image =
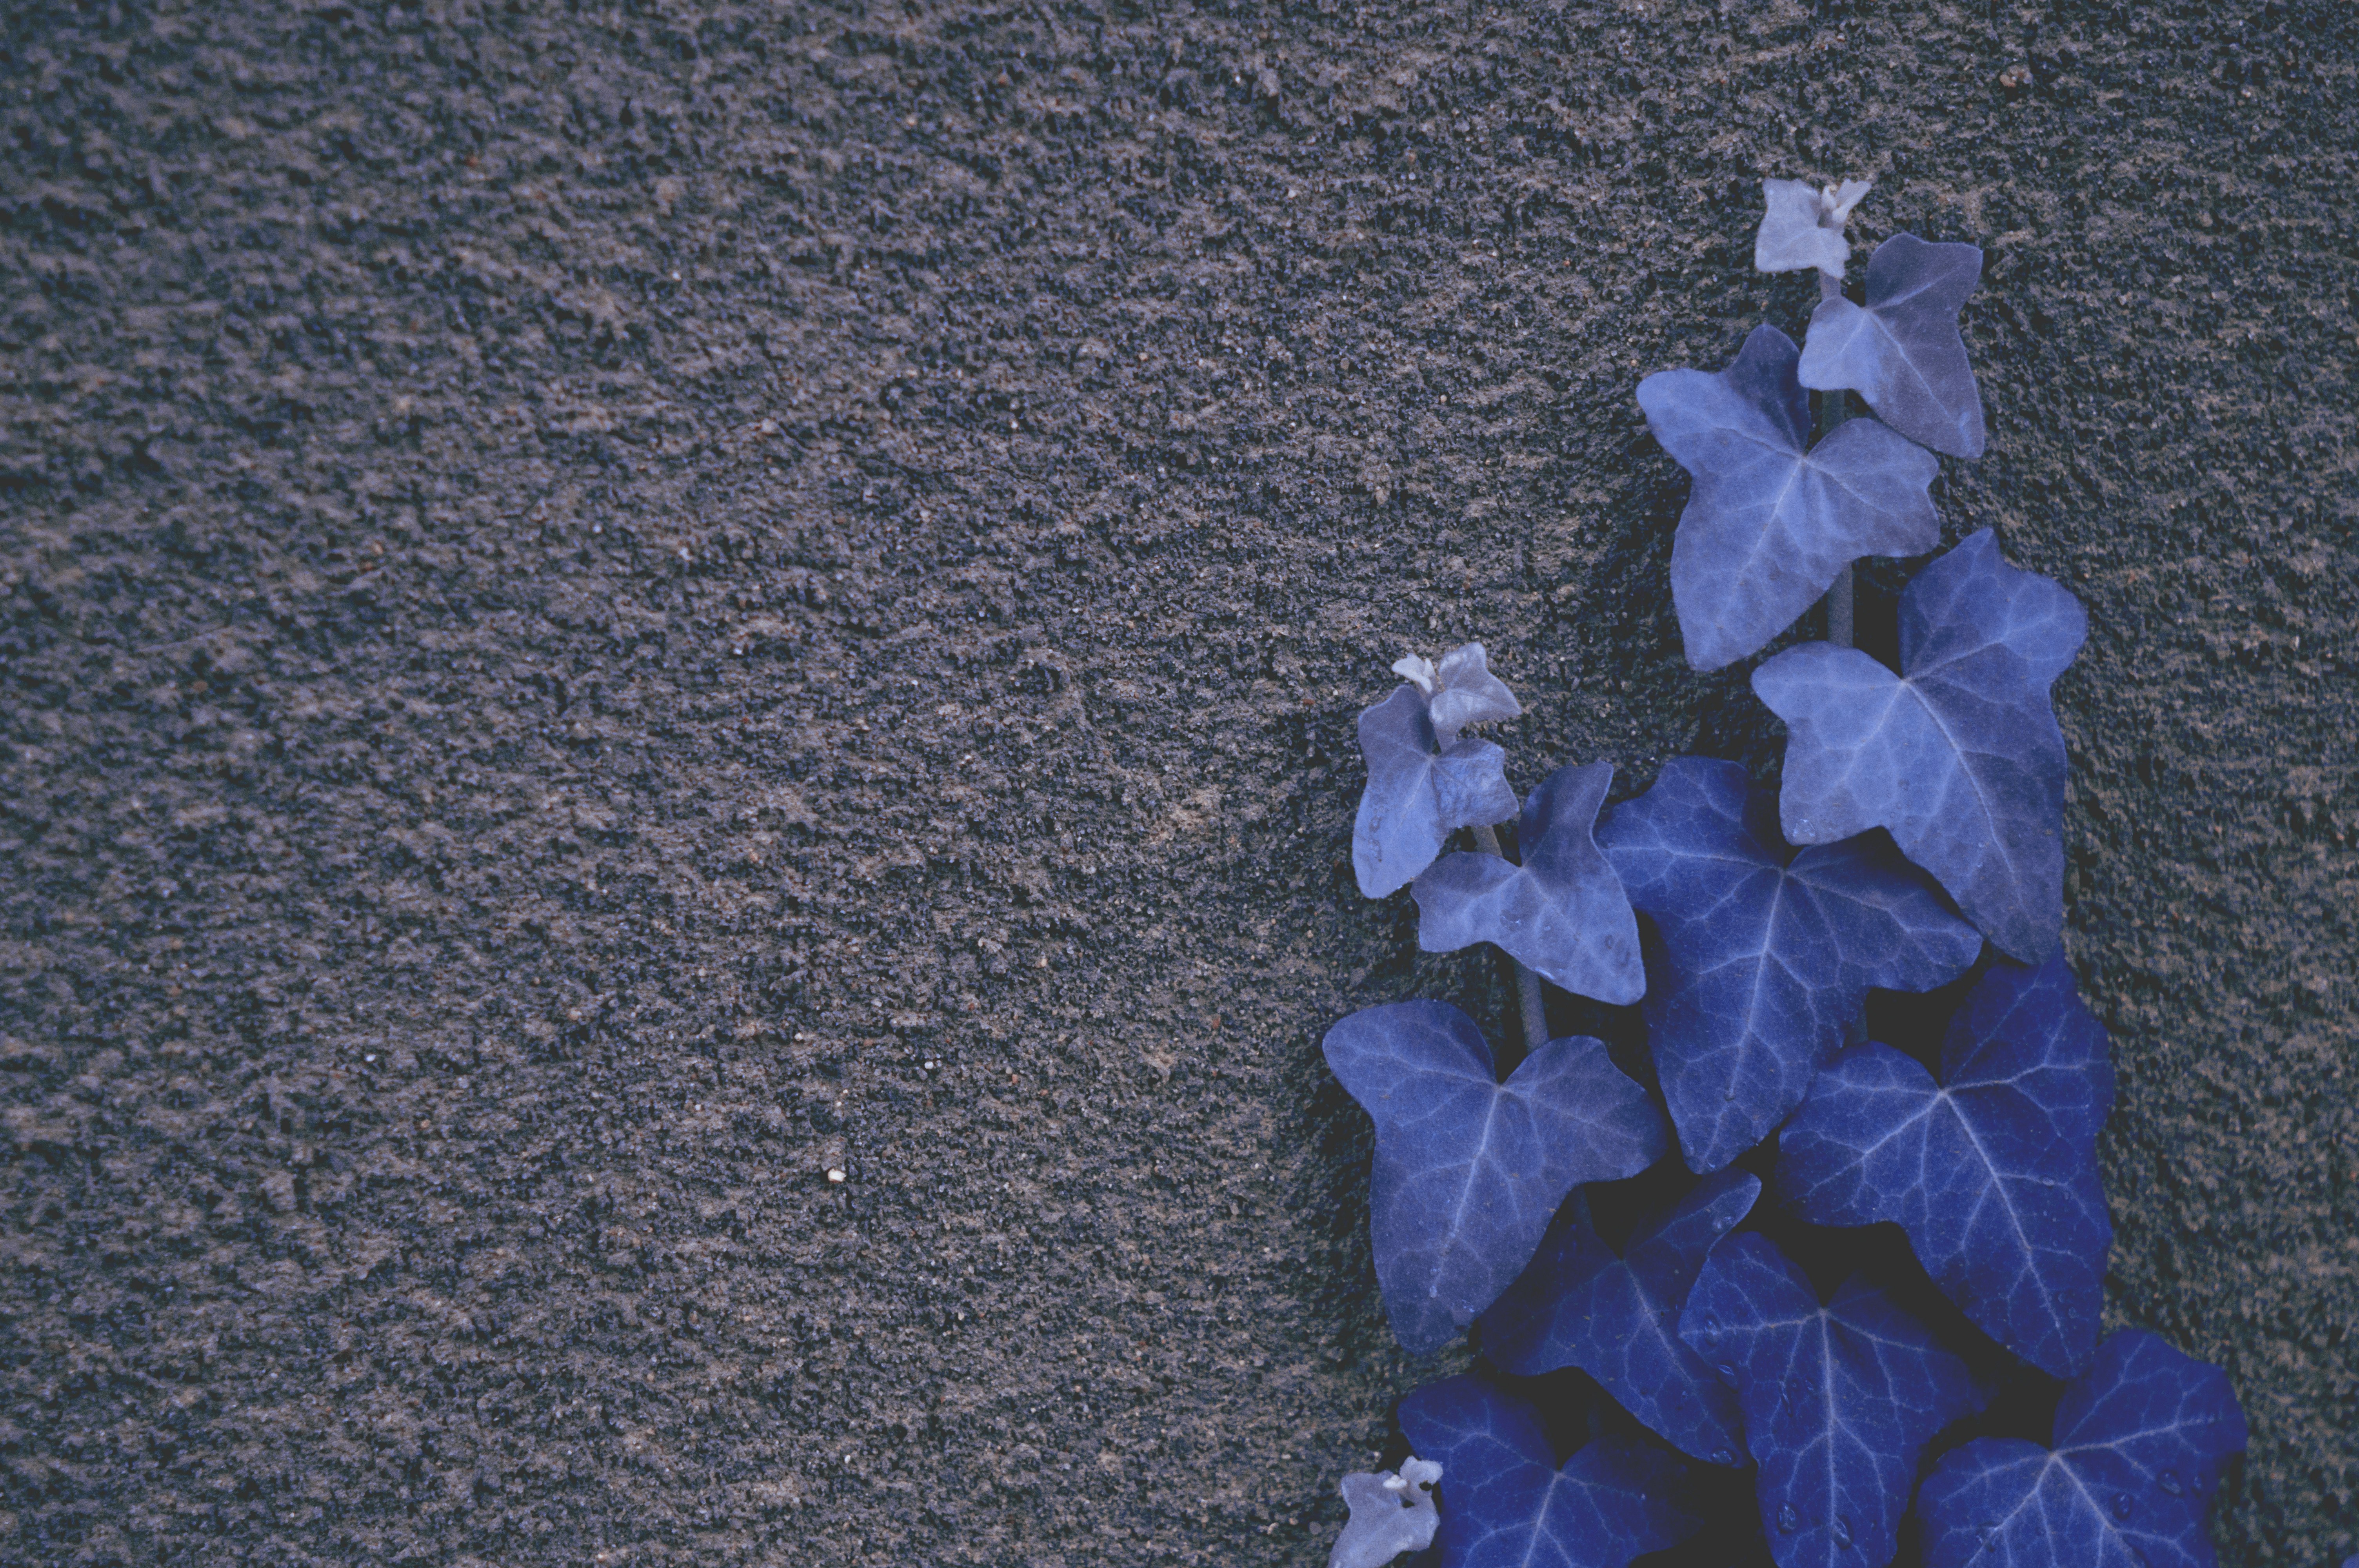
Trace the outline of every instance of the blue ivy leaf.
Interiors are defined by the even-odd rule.
[[[1419,1000],[1367,1008],[1337,1022],[1325,1035],[1323,1053],[1341,1083],[1375,1119],[1376,1141],[1370,1199],[1372,1239],[1378,1280],[1397,1339],[1413,1354],[1427,1355],[1447,1344],[1499,1295],[1529,1260],[1566,1195],[1576,1184],[1634,1175],[1658,1158],[1669,1143],[1661,1118],[1642,1088],[1613,1065],[1602,1043],[1583,1036],[1553,1040],[1530,1054],[1502,1086],[1489,1044],[1471,1018],[1443,1002]]]
[[[1677,528],[1670,568],[1674,599],[1689,661],[1699,670],[1717,669],[1765,646],[1822,596],[1843,568],[1863,555],[1919,555],[1939,545],[1939,520],[1927,488],[1938,471],[1937,459],[1874,419],[1851,418],[1806,451],[1810,421],[1807,394],[1796,376],[1799,351],[1783,332],[1766,324],[1754,330],[1727,370],[1714,374],[1686,368],[1658,373],[1642,380],[1636,395],[1658,443],[1694,477],[1691,492]]]
[[[1546,1241],[1529,1267],[1480,1320],[1483,1350],[1502,1371],[1532,1377],[1569,1366],[1583,1369],[1642,1424],[1691,1455],[1719,1465],[1736,1465],[1743,1444],[1742,1418],[1734,1394],[1676,1331],[1680,1314],[1710,1249],[1750,1212],[1762,1184],[1744,1172],[1727,1171],[1706,1179],[1682,1199],[1641,1221],[1623,1255],[1616,1256],[1591,1227],[1582,1195],[1571,1198],[1570,1222]]]
[[[2103,1276],[2112,1235],[2093,1147],[2114,1088],[2104,1029],[2080,1000],[2060,952],[2037,970],[2001,963],[1978,981],[1947,1032],[1939,1085],[1916,1061],[1880,1043],[1848,1051],[1822,1072],[1779,1141],[1775,1182],[1784,1201],[1806,1220],[1834,1227],[1898,1222],[1927,1271],[1974,1324],[2017,1354],[2059,1378],[2079,1372],[2097,1345]]]
[[[1404,1399],[1398,1413],[1401,1428],[1419,1454],[1443,1465],[1440,1527],[1436,1542],[1441,1568],[1623,1568],[1635,1557],[1676,1544],[1696,1532],[1702,1521],[1690,1506],[1688,1468],[1672,1452],[1647,1440],[1611,1433],[1593,1437],[1559,1467],[1534,1407],[1473,1375],[1461,1375],[1419,1390]]]
[[[1785,837],[1796,844],[1827,844],[1882,825],[1909,859],[1933,874],[1974,924],[2011,957],[2036,964],[2057,945],[2062,920],[2061,810],[2068,757],[2048,696],[2052,682],[2072,660],[2085,635],[2086,617],[2074,596],[2049,580],[2006,565],[1987,528],[1930,564],[1902,594],[1898,626],[1902,677],[1856,650],[1816,643],[1778,654],[1754,672],[1753,689],[1790,728],[1779,810]]]
[[[1520,866],[1494,855],[1457,852],[1442,857],[1417,878],[1413,892],[1420,910],[1419,946],[1428,951],[1453,951],[1482,941],[1492,942],[1560,988],[1617,1006],[1636,1002],[1647,985],[1635,915],[1620,881],[1593,840],[1593,826],[1614,772],[1610,763],[1560,768],[1525,801],[1519,820]]]
[[[1964,1365],[1937,1343],[1930,1330],[1856,1276],[1822,1306],[1799,1271],[1761,1234],[1731,1237],[1711,1254],[1690,1294],[1679,1332],[1734,1387],[1743,1409],[1748,1449],[1759,1466],[1757,1501],[1773,1556],[1779,1568],[1878,1568],[1891,1560],[1924,1446],[1944,1425],[1979,1408],[1980,1398]]]
[[[1357,730],[1369,772],[1353,828],[1353,866],[1359,887],[1365,897],[1384,897],[1410,882],[1433,861],[1450,834],[1460,827],[1500,822],[1514,816],[1517,803],[1504,773],[1505,753],[1495,743],[1460,738],[1445,750],[1440,746],[1425,697],[1416,686],[1406,684],[1360,715]]]
[[[2083,1375],[2066,1386],[2059,1400],[2049,1449],[2018,1439],[1982,1439],[1966,1444],[1937,1463],[1919,1493],[1926,1568],[2048,1568],[2060,1563],[2092,1568],[2213,1568],[2216,1559],[2204,1529],[2204,1516],[2226,1460],[2247,1444],[2246,1425],[2227,1379],[2219,1368],[2195,1361],[2149,1334],[2129,1329],[2108,1337]]]
[[[1984,449],[1986,436],[1981,398],[1958,325],[1959,309],[1978,284],[1984,254],[1971,243],[1934,243],[1903,232],[1878,245],[1866,269],[1864,307],[1839,296],[1822,300],[1812,314],[1798,372],[1800,384],[1816,390],[1857,390],[1886,425],[1908,439],[1953,456],[1975,459]]]
[[[1598,836],[1635,906],[1657,924],[1661,955],[1646,1000],[1649,1044],[1688,1165],[1700,1172],[1717,1170],[1762,1141],[1801,1100],[1821,1064],[1832,1055],[1870,988],[1925,990],[1962,974],[1980,953],[1981,937],[1880,835],[1789,854],[1736,763],[1684,757],[1667,762],[1648,793],[1614,807]]]

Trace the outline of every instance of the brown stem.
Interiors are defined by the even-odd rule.
[[[1540,979],[1531,968],[1503,951],[1513,969],[1517,995],[1525,1054],[1537,1050],[1549,1040]],[[1504,850],[1495,827],[1480,824],[1473,829],[1476,844],[1483,852],[1505,858]]]

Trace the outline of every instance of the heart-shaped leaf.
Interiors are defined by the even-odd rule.
[[[1410,882],[1433,861],[1450,834],[1461,827],[1501,822],[1514,816],[1517,803],[1504,773],[1505,753],[1496,744],[1462,738],[1441,749],[1424,697],[1416,686],[1406,684],[1360,715],[1357,730],[1369,772],[1353,829],[1353,866],[1364,896],[1384,897]]]
[[[1924,1446],[1944,1425],[1979,1408],[1980,1398],[1964,1365],[1937,1343],[1928,1328],[1856,1276],[1822,1306],[1799,1270],[1763,1235],[1746,1232],[1723,1241],[1705,1261],[1680,1319],[1680,1335],[1734,1387],[1744,1411],[1747,1447],[1759,1466],[1757,1501],[1773,1556],[1779,1568],[1879,1568],[1891,1560]]]
[[[1397,1339],[1415,1355],[1430,1354],[1460,1333],[1512,1282],[1532,1256],[1565,1195],[1578,1183],[1622,1178],[1645,1169],[1665,1151],[1669,1140],[1661,1118],[1642,1088],[1613,1065],[1602,1043],[1583,1036],[1553,1040],[1530,1054],[1502,1086],[1490,1047],[1471,1018],[1443,1002],[1419,1000],[1367,1008],[1337,1022],[1324,1037],[1323,1054],[1338,1078],[1375,1120],[1376,1140],[1370,1202],[1372,1239],[1378,1280]]]
[[[1658,443],[1694,477],[1675,537],[1670,568],[1674,600],[1689,661],[1699,670],[1715,669],[1756,652],[1794,622],[1856,557],[1923,554],[1939,545],[1939,520],[1927,489],[1938,471],[1937,460],[1874,419],[1851,418],[1808,450],[1809,397],[1795,375],[1799,351],[1784,333],[1766,324],[1754,330],[1729,367],[1717,374],[1685,369],[1658,373],[1641,381],[1636,395]]]
[[[1693,1509],[1686,1465],[1669,1450],[1647,1440],[1609,1433],[1593,1437],[1559,1466],[1535,1409],[1478,1377],[1463,1374],[1419,1390],[1404,1399],[1398,1413],[1401,1429],[1419,1454],[1443,1465],[1442,1520],[1437,1541],[1441,1568],[1623,1568],[1636,1557],[1676,1544],[1701,1527]]]
[[[2129,1329],[2112,1336],[2097,1349],[2087,1371],[2065,1388],[2059,1400],[2049,1449],[2018,1439],[1982,1438],[1941,1457],[1920,1489],[1919,1507],[1926,1568],[2039,1568],[2066,1563],[2087,1568],[2212,1568],[2216,1561],[2203,1519],[2226,1460],[2247,1444],[2246,1425],[2227,1379],[2219,1368],[2194,1361],[2149,1334]]]
[[[1799,384],[1815,390],[1857,390],[1885,423],[1910,440],[1951,456],[1980,457],[1986,438],[1982,402],[1958,325],[1959,309],[1978,284],[1984,253],[1971,243],[1933,243],[1902,232],[1885,241],[1873,254],[1866,272],[1864,307],[1840,296],[1823,299],[1812,315],[1799,368]]]
[[[1981,950],[1981,937],[1879,834],[1789,854],[1736,763],[1684,757],[1667,762],[1648,793],[1614,807],[1597,836],[1636,907],[1653,919],[1661,940],[1645,1005],[1651,1051],[1687,1162],[1699,1173],[1717,1170],[1759,1142],[1799,1103],[1820,1065],[1832,1055],[1870,988],[1925,990],[1963,973]]]
[[[1482,1349],[1503,1372],[1531,1377],[1566,1367],[1580,1367],[1643,1424],[1686,1453],[1718,1465],[1736,1465],[1743,1444],[1741,1415],[1734,1394],[1675,1330],[1690,1288],[1711,1249],[1748,1214],[1761,1188],[1757,1178],[1729,1170],[1705,1179],[1681,1200],[1643,1219],[1620,1257],[1593,1231],[1578,1192],[1567,1206],[1570,1215],[1509,1290],[1480,1319]]]
[[[1519,820],[1520,866],[1494,855],[1457,852],[1442,857],[1418,877],[1413,892],[1420,910],[1419,946],[1428,951],[1453,951],[1482,941],[1492,942],[1560,988],[1617,1006],[1636,1002],[1647,985],[1636,920],[1621,883],[1593,840],[1593,826],[1614,771],[1609,763],[1560,769],[1525,801]]]
[[[1876,1043],[1845,1053],[1820,1075],[1801,1109],[1780,1136],[1776,1181],[1782,1199],[1806,1220],[1834,1227],[1898,1222],[1928,1271],[1975,1325],[2020,1356],[2059,1378],[2079,1372],[2096,1346],[2111,1230],[2095,1156],[2095,1140],[2111,1103],[2114,1087],[2104,1029],[2080,1000],[2060,952],[2038,970],[2000,963],[1978,981],[1944,1038],[1940,1084],[1904,1054]]]
[[[1901,595],[1899,635],[1902,677],[1859,651],[1816,643],[1778,654],[1754,672],[1753,689],[1790,727],[1779,813],[1786,838],[1799,844],[1825,844],[1885,826],[1909,859],[1933,874],[1973,922],[2013,957],[2037,964],[2057,945],[2062,920],[2061,810],[2068,760],[2048,692],[2084,640],[2087,620],[2076,598],[2051,581],[2006,565],[1987,528],[1930,564]]]

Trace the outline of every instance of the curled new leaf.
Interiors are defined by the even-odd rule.
[[[1755,263],[1757,271],[1779,272],[1813,268],[1840,278],[1851,250],[1843,232],[1850,212],[1871,188],[1870,181],[1848,180],[1822,190],[1812,188],[1807,181],[1770,178],[1763,180],[1765,212],[1756,233]]]
[[[2095,1140],[2113,1098],[2104,1031],[2081,1002],[2060,953],[2038,970],[1999,964],[1978,982],[1945,1037],[1939,1085],[1912,1059],[1879,1043],[1848,1052],[1820,1075],[1800,1111],[1780,1137],[1776,1182],[1786,1202],[1810,1222],[1841,1227],[1898,1222],[1927,1271],[1977,1326],[2042,1369],[2062,1378],[2081,1370],[2096,1345],[2110,1229],[2095,1155]]]
[[[1417,1450],[1444,1465],[1442,1521],[1438,1539],[1441,1568],[1623,1568],[1636,1557],[1673,1545],[1695,1533],[1703,1521],[1691,1507],[1687,1466],[1670,1451],[1650,1442],[1610,1433],[1593,1437],[1559,1466],[1534,1407],[1475,1376],[1462,1375],[1418,1390],[1403,1400],[1398,1415],[1402,1429]]]
[[[1598,837],[1636,908],[1654,920],[1662,943],[1646,1002],[1650,1048],[1688,1164],[1699,1173],[1717,1170],[1759,1142],[1800,1102],[1820,1065],[1832,1055],[1870,988],[1925,990],[1962,974],[1980,953],[1981,936],[1878,835],[1790,854],[1750,798],[1745,770],[1731,762],[1680,757],[1666,764],[1648,793],[1613,808]]]
[[[1983,255],[1979,247],[1967,243],[1934,243],[1899,233],[1879,245],[1868,264],[1864,306],[1838,296],[1822,300],[1812,315],[1798,373],[1802,385],[1817,390],[1857,390],[1883,421],[1902,436],[1938,451],[1966,458],[1980,457],[1987,439],[1979,392],[1958,325],[1960,308],[1979,282]]]
[[[1369,1217],[1377,1277],[1397,1337],[1412,1354],[1430,1354],[1461,1332],[1506,1289],[1530,1259],[1566,1194],[1580,1182],[1616,1179],[1641,1172],[1665,1151],[1668,1140],[1659,1115],[1640,1087],[1614,1067],[1602,1043],[1584,1037],[1552,1040],[1534,1052],[1501,1085],[1488,1043],[1466,1014],[1442,1002],[1419,1000],[1367,1008],[1339,1022],[1325,1035],[1323,1054],[1338,1078],[1375,1120],[1376,1139]]]
[[[1328,1568],[1384,1568],[1403,1552],[1420,1552],[1430,1546],[1439,1522],[1432,1488],[1444,1472],[1442,1465],[1413,1457],[1402,1464],[1397,1474],[1353,1473],[1343,1476],[1338,1487],[1349,1512],[1349,1519],[1332,1550]]]
[[[1458,852],[1443,857],[1418,877],[1413,892],[1420,909],[1419,946],[1427,951],[1453,951],[1482,941],[1492,942],[1557,986],[1616,1006],[1636,1002],[1645,991],[1645,975],[1635,916],[1618,879],[1593,840],[1593,826],[1613,773],[1610,763],[1560,768],[1525,801],[1519,819],[1520,865],[1492,855]]]
[[[1680,1201],[1642,1220],[1619,1257],[1595,1234],[1579,1193],[1570,1201],[1571,1220],[1546,1241],[1529,1267],[1480,1320],[1483,1349],[1504,1372],[1531,1377],[1569,1366],[1585,1370],[1640,1422],[1686,1453],[1721,1466],[1739,1464],[1743,1424],[1734,1395],[1677,1332],[1678,1320],[1697,1274],[1712,1247],[1748,1214],[1761,1188],[1756,1177],[1729,1170],[1706,1179]]]
[[[1924,1446],[1942,1427],[1979,1407],[1979,1396],[1963,1364],[1937,1343],[1930,1330],[1863,1280],[1854,1277],[1822,1305],[1800,1271],[1766,1237],[1750,1233],[1731,1238],[1712,1253],[1690,1292],[1679,1332],[1732,1385],[1743,1407],[1747,1447],[1758,1465],[1757,1502],[1773,1557],[1780,1568],[1879,1568],[1891,1560]]]
[[[1523,711],[1509,688],[1487,669],[1487,654],[1481,643],[1468,643],[1446,653],[1438,665],[1412,654],[1395,663],[1391,669],[1417,687],[1425,698],[1440,746],[1447,750],[1457,742],[1460,730],[1468,725],[1515,718]]]
[[[1516,813],[1516,797],[1505,776],[1503,749],[1488,741],[1462,738],[1442,749],[1423,696],[1415,685],[1402,685],[1385,700],[1362,711],[1357,725],[1368,769],[1368,781],[1360,802],[1353,829],[1353,866],[1359,887],[1366,897],[1384,897],[1410,882],[1430,864],[1451,833],[1461,827],[1505,821]]]
[[[2131,1329],[2115,1334],[2099,1346],[2087,1371],[2065,1388],[2058,1403],[2050,1448],[2018,1439],[1984,1438],[1966,1444],[1938,1462],[1921,1489],[1919,1503],[1926,1568],[2047,1568],[2061,1563],[2095,1568],[2212,1568],[2215,1556],[2204,1530],[2204,1516],[2225,1462],[2247,1444],[2246,1426],[2228,1380],[2219,1368],[2194,1361],[2151,1335]]]
[[[1859,556],[1922,554],[1939,544],[1939,520],[1927,490],[1939,470],[1936,459],[1872,418],[1849,419],[1808,450],[1809,395],[1795,376],[1799,351],[1782,331],[1766,325],[1754,330],[1729,367],[1717,374],[1687,369],[1658,373],[1642,380],[1636,395],[1658,443],[1694,477],[1692,490],[1677,528],[1670,568],[1674,598],[1689,662],[1698,669],[1717,669],[1767,644],[1824,593],[1841,570]]]
[[[2061,808],[2068,759],[2048,692],[2084,639],[2087,620],[2076,598],[2053,582],[2006,565],[1987,528],[1929,565],[1901,595],[1899,622],[1900,677],[1859,651],[1816,643],[1778,654],[1754,672],[1753,689],[1790,727],[1779,812],[1785,838],[1799,844],[1832,843],[1879,826],[1888,828],[1903,853],[1939,880],[1968,918],[2013,957],[2036,964],[2057,945],[2062,920]]]

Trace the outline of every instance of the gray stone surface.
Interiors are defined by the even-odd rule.
[[[2117,1230],[2108,1312],[2230,1369],[2255,1430],[2215,1531],[2231,1568],[2309,1568],[2354,1550],[2359,1291],[2354,889],[2354,19],[2343,5],[1640,4],[1129,8],[505,4],[25,4],[0,28],[0,1560],[96,1563],[1317,1564],[1342,1521],[1334,1478],[1400,1456],[1387,1411],[1419,1379],[1386,1331],[1364,1242],[1367,1132],[1315,1049],[1343,1011],[1415,994],[1512,1010],[1489,959],[1418,955],[1408,898],[1362,903],[1349,873],[1353,720],[1401,652],[1480,639],[1528,711],[1503,731],[1523,789],[1567,761],[1614,760],[1625,792],[1689,749],[1775,765],[1774,728],[1734,669],[1699,678],[1680,660],[1666,569],[1685,479],[1646,437],[1631,393],[1646,371],[1723,362],[1756,319],[1800,329],[1815,286],[1750,266],[1762,177],[1875,178],[1853,233],[1977,240],[1990,262],[1966,325],[1991,416],[1988,456],[1943,467],[1945,537],[1995,524],[2012,558],[2083,596],[2093,633],[2057,697],[2072,752],[2067,947],[2114,1040],[2122,1096],[2103,1146]],[[1864,572],[1871,641],[1897,581]]]

